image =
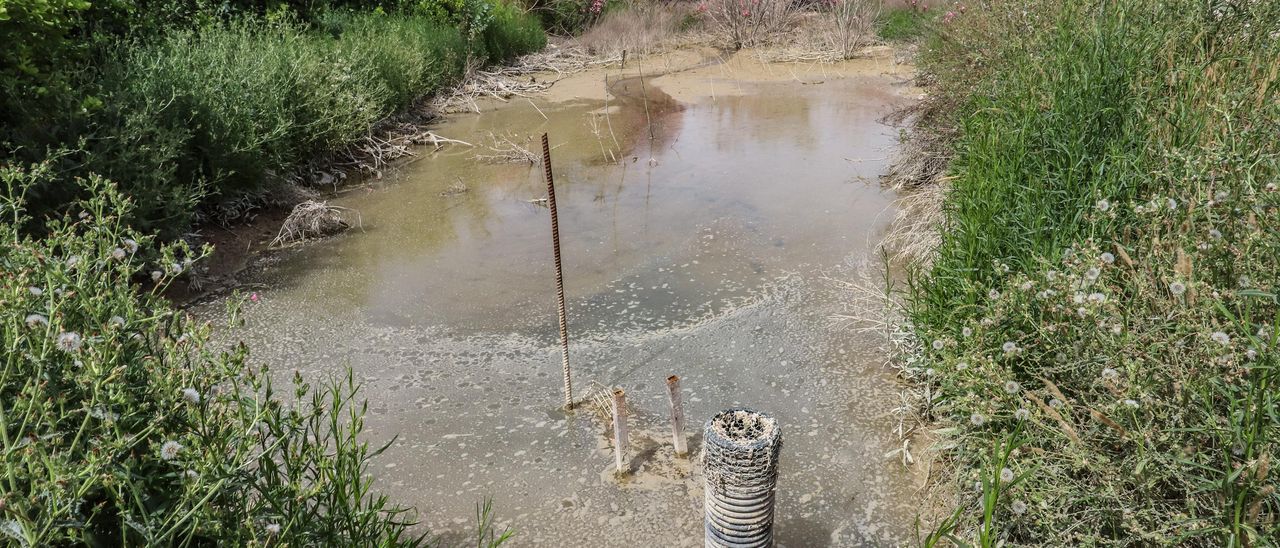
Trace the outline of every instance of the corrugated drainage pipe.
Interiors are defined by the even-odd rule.
[[[769,547],[773,545],[773,526],[775,491],[778,474],[778,460],[782,444],[781,431],[775,419],[767,414],[744,408],[734,408],[717,413],[705,424],[703,453],[705,482],[704,503],[705,548]]]

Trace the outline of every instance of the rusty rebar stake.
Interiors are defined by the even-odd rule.
[[[542,137],[543,162],[548,195],[548,205],[550,210],[557,295],[558,313],[564,383],[565,409],[571,409],[573,405],[571,377],[569,359],[569,348],[566,309],[559,235],[558,220],[548,134],[544,133]]]

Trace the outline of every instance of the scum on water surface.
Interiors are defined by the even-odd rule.
[[[436,133],[476,144],[498,134],[516,141],[546,132],[551,134],[561,220],[575,383],[625,387],[632,412],[631,477],[615,481],[605,425],[589,413],[562,413],[548,226],[540,168],[525,164],[476,161],[477,151],[455,145],[408,164],[385,180],[343,195],[333,203],[360,211],[362,230],[273,254],[245,275],[266,286],[244,312],[245,328],[228,334],[251,341],[256,359],[312,377],[349,365],[364,383],[371,442],[398,439],[373,465],[381,486],[400,501],[417,506],[433,532],[463,535],[475,502],[492,494],[501,521],[517,529],[516,545],[608,545],[626,537],[675,546],[701,544],[701,479],[697,461],[671,455],[664,379],[680,374],[693,450],[701,445],[701,424],[720,410],[742,406],[767,411],[787,433],[779,477],[777,539],[782,546],[900,544],[912,541],[919,475],[887,455],[900,446],[888,410],[898,405],[893,375],[883,370],[879,338],[832,327],[831,316],[845,310],[841,289],[830,282],[869,260],[890,219],[893,197],[875,184],[895,143],[895,130],[878,123],[909,91],[898,83],[907,70],[877,57],[821,66],[763,64],[743,53],[723,64],[685,53],[645,60],[643,85],[633,64],[570,76],[543,99],[486,105],[481,114],[456,116]],[[212,301],[196,312],[214,318],[222,307]],[[664,106],[645,111],[635,92]]]

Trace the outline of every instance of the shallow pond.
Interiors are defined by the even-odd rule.
[[[696,546],[702,544],[699,466],[671,456],[664,378],[681,375],[693,448],[700,444],[700,425],[717,410],[745,404],[776,415],[784,435],[776,534],[780,546],[912,544],[919,472],[903,468],[895,455],[897,386],[883,364],[878,338],[839,327],[831,317],[847,308],[836,282],[867,260],[891,217],[893,197],[876,184],[895,143],[896,129],[878,123],[907,93],[898,70],[885,60],[849,62],[825,67],[654,58],[642,83],[636,67],[602,69],[568,79],[547,97],[481,105],[483,113],[453,116],[435,132],[478,145],[421,150],[419,159],[333,202],[359,212],[361,229],[266,257],[248,276],[267,287],[244,313],[248,325],[234,335],[248,340],[258,360],[313,376],[352,366],[370,401],[370,442],[399,438],[371,467],[382,489],[422,510],[424,523],[445,536],[464,534],[478,501],[492,495],[501,522],[516,528],[515,546],[624,545]],[[557,185],[575,388],[580,396],[599,384],[626,388],[633,421],[630,479],[616,481],[604,424],[589,409],[563,414],[548,209],[536,201],[545,195],[541,166],[486,161],[496,140],[505,139],[534,151],[540,134],[549,132]],[[197,308],[202,315],[217,316],[218,302]]]

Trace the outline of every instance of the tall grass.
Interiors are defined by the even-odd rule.
[[[1280,455],[1280,420],[1276,390],[1280,325],[1280,143],[1273,137],[1280,128],[1280,6],[1263,1],[1216,5],[1189,1],[1121,0],[1095,5],[1025,0],[1017,2],[979,2],[935,25],[923,65],[937,81],[931,108],[957,130],[941,243],[929,269],[912,276],[907,314],[926,349],[916,372],[934,386],[930,412],[955,425],[947,441],[959,511],[928,539],[947,538],[984,545],[1255,545],[1279,538],[1280,503],[1269,464]],[[989,488],[991,474],[1006,467],[1021,480],[992,501]],[[994,468],[992,448],[1017,430],[1021,445]]]

